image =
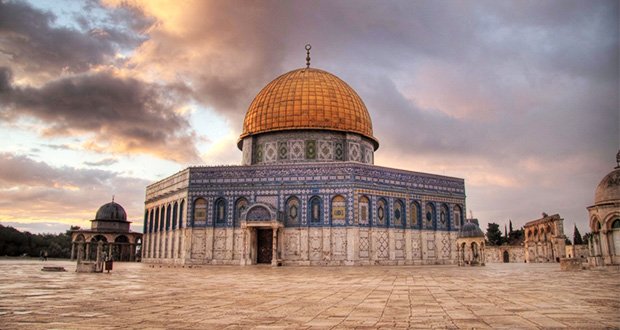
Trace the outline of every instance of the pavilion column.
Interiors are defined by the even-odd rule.
[[[71,245],[71,255],[70,259],[71,261],[75,260],[75,242],[72,242]]]
[[[85,260],[90,260],[90,243],[86,243],[86,256]]]
[[[135,261],[136,259],[136,245],[134,244],[129,244],[129,261]]]
[[[600,231],[600,235],[601,241],[603,260],[604,264],[611,264],[612,262],[612,256],[610,247],[608,234],[608,230],[604,229]]]
[[[82,242],[80,242],[76,244],[78,244],[77,259],[78,263],[84,260],[84,243]]]

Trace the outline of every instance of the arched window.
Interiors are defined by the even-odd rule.
[[[424,223],[425,223],[424,227],[427,229],[434,229],[435,215],[435,208],[433,204],[431,203],[427,203],[425,207],[425,214]]]
[[[449,214],[449,210],[446,204],[442,204],[440,208],[440,210],[439,223],[437,227],[443,229],[449,228],[449,221],[450,223]]]
[[[411,215],[410,217],[411,221],[411,225],[415,228],[421,228],[420,217],[420,207],[418,203],[417,202],[413,202],[412,204],[411,202]]]
[[[459,205],[455,205],[453,209],[454,221],[454,226],[457,228],[461,227],[463,224],[462,213],[463,215],[461,207]]]
[[[342,195],[338,195],[333,197],[331,203],[331,212],[332,224],[345,224],[346,220],[346,203],[345,199]]]
[[[149,218],[149,233],[152,233],[153,231],[153,223],[154,213],[152,209],[151,209],[149,213],[150,213]]]
[[[321,201],[320,197],[316,196],[315,196],[310,199],[309,204],[309,213],[310,223],[313,224],[320,224],[322,219],[322,212]]]
[[[369,200],[366,196],[362,196],[359,198],[358,207],[358,223],[361,225],[368,225],[369,223],[369,210],[370,204]]]
[[[143,233],[147,233],[148,229],[148,210],[145,210],[144,216]]]
[[[218,224],[222,224],[226,223],[226,203],[225,199],[221,198],[220,198],[216,200],[215,205],[215,223]]]
[[[160,209],[160,214],[159,229],[160,231],[164,231],[165,225],[165,208],[163,205]]]
[[[238,226],[241,215],[247,208],[248,204],[248,200],[243,197],[239,197],[235,203],[235,208],[233,218],[235,227],[236,226]]]
[[[155,217],[154,232],[158,232],[159,230],[159,208],[156,208],[155,213]]]
[[[173,207],[172,220],[172,229],[175,230],[177,226],[177,220],[178,208],[178,204],[179,203],[175,202]]]
[[[205,225],[207,220],[207,202],[206,200],[202,198],[198,198],[194,203],[193,220],[193,224],[196,225]]]
[[[377,218],[376,216],[378,226],[383,226],[387,224],[387,215],[386,204],[385,200],[381,198],[377,202],[377,208],[376,213],[377,211]]]
[[[171,213],[172,209],[170,203],[167,207],[166,212],[166,219],[165,228],[167,232],[170,228],[171,222]]]
[[[398,227],[402,227],[404,224],[404,220],[402,219],[405,219],[404,213],[404,209],[402,201],[398,200],[394,200],[394,213],[393,222],[394,226]]]
[[[286,205],[286,217],[287,225],[291,225],[292,226],[297,225],[299,224],[299,220],[300,202],[298,198],[294,196],[292,196],[287,200]]]
[[[613,255],[618,256],[620,255],[620,219],[616,219],[612,222],[611,227],[611,238],[612,242],[611,244],[613,247]]]
[[[179,209],[179,228],[183,228],[183,223],[184,205],[184,200],[182,200]]]

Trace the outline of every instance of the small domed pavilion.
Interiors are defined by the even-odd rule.
[[[127,220],[127,215],[123,207],[114,201],[115,200],[100,207],[96,213],[95,219],[91,220],[91,230],[81,229],[72,231],[71,237],[72,241],[71,260],[78,258],[85,260],[95,260],[96,256],[96,246],[101,241],[104,245],[104,251],[116,261],[136,261],[136,257],[140,258],[140,254],[142,238],[142,233],[134,232],[130,230],[130,221]]]
[[[480,229],[476,219],[468,219],[459,232],[457,240],[458,266],[464,266],[468,265],[473,266],[485,266],[485,236],[482,230]]]
[[[609,173],[604,177],[597,187],[595,193],[594,205],[588,207],[590,228],[593,235],[589,242],[590,257],[589,262],[591,266],[616,265],[620,265],[620,150],[616,156],[617,166]]]

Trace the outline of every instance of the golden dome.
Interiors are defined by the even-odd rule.
[[[268,132],[305,129],[329,130],[356,133],[368,138],[373,142],[376,150],[379,142],[373,137],[371,118],[362,100],[352,88],[343,81],[334,75],[322,70],[311,68],[302,68],[285,73],[272,81],[259,92],[252,102],[246,114],[243,125],[243,131],[239,141],[248,136]]]

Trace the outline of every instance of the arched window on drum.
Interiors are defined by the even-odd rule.
[[[405,223],[405,215],[403,202],[399,200],[395,200],[394,202],[393,211],[393,225],[396,227],[403,227]]]
[[[440,208],[440,212],[439,221],[437,227],[441,229],[447,229],[449,228],[450,218],[450,214],[449,209],[446,204],[442,204]]]
[[[433,204],[429,202],[425,205],[424,226],[425,229],[435,229],[435,220],[436,222],[435,215],[435,208]]]
[[[381,198],[377,201],[376,216],[376,225],[379,226],[386,226],[388,223],[388,219],[387,214],[388,214],[386,201],[382,198]]]
[[[414,201],[411,204],[410,219],[411,227],[421,229],[422,227],[420,211],[420,207],[419,203]]]
[[[358,205],[358,224],[361,225],[368,225],[370,222],[369,216],[370,202],[367,196],[362,196],[359,198]]]
[[[453,220],[454,226],[455,228],[459,228],[463,226],[463,217],[462,219],[463,214],[462,209],[460,206],[461,205],[455,205],[453,209]]]
[[[199,198],[194,202],[193,217],[193,225],[196,226],[202,226],[206,225],[207,217],[207,201],[203,198]]]
[[[300,202],[298,198],[294,196],[292,196],[287,200],[286,205],[286,225],[291,226],[295,226],[299,225],[300,221]]]
[[[226,215],[227,217],[226,208],[226,200],[223,198],[218,198],[215,203],[215,208],[214,213],[215,223],[219,225],[222,225],[226,223]]]
[[[248,202],[246,198],[242,197],[239,197],[235,203],[235,209],[233,218],[234,224],[234,226],[239,226],[241,215],[247,208],[249,203]]]
[[[309,221],[311,225],[317,225],[321,224],[323,216],[322,213],[322,203],[321,198],[317,196],[313,196],[309,201]]]
[[[346,202],[345,198],[341,195],[337,195],[332,198],[331,205],[331,216],[332,224],[340,225],[344,225],[346,222]]]

